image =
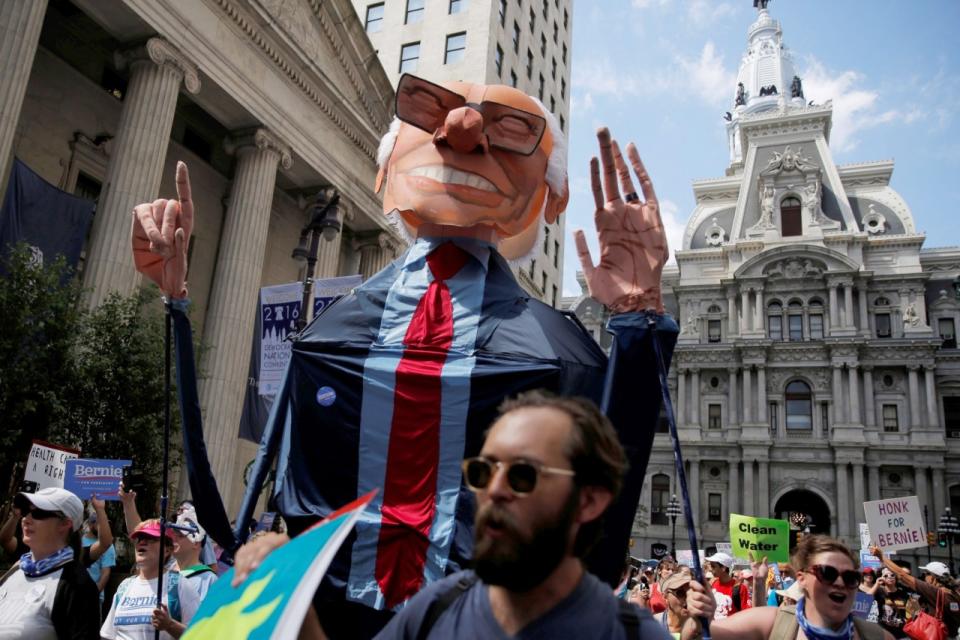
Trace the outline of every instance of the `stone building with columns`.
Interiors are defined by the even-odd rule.
[[[723,177],[693,182],[696,203],[676,257],[678,266],[664,271],[665,304],[682,327],[671,370],[671,385],[697,529],[705,549],[729,539],[729,513],[785,518],[803,513],[812,531],[833,534],[859,548],[858,523],[864,522],[863,501],[916,494],[929,511],[932,529],[946,507],[960,508],[960,356],[954,332],[960,319],[960,248],[923,250],[925,235],[917,231],[913,211],[891,185],[893,161],[835,165],[829,146],[833,110],[830,103],[815,105],[806,101],[779,23],[763,8],[751,26],[727,124],[730,163]],[[678,493],[670,439],[662,423],[648,469],[634,539],[633,555],[650,556],[652,543],[671,544],[671,525],[666,509],[672,494]],[[584,296],[569,304],[599,338],[607,312]],[[902,559],[927,561],[924,551],[899,554]],[[688,548],[681,517],[677,547]]]
[[[132,293],[141,283],[130,256],[130,212],[136,203],[175,195],[175,161],[185,160],[190,168],[197,211],[190,253],[189,284],[193,325],[206,347],[200,393],[211,460],[229,511],[234,512],[243,492],[242,471],[255,454],[255,446],[237,438],[259,287],[303,279],[303,270],[291,257],[318,191],[334,188],[340,193],[341,234],[321,244],[316,276],[372,275],[402,251],[402,243],[382,215],[380,200],[374,192],[377,144],[392,115],[393,90],[349,0],[28,0],[0,0],[0,185],[4,185],[14,155],[50,183],[98,202],[81,266],[84,285],[91,289],[90,304],[97,305],[110,292]]]

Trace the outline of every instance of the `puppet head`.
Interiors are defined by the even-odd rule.
[[[554,117],[535,99],[509,86],[450,83],[444,87],[405,74],[397,87],[396,118],[380,144],[377,191],[385,184],[384,213],[397,212],[407,231],[414,237],[421,234],[470,235],[494,241],[505,258],[514,259],[529,253],[537,238],[541,213],[546,223],[553,223],[567,206],[566,143]]]

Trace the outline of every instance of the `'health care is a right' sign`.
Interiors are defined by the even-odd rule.
[[[927,547],[926,534],[922,513],[917,496],[910,496],[865,502],[864,509],[871,539],[882,551]]]

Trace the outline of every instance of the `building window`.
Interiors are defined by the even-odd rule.
[[[520,39],[520,28],[519,24],[515,21],[513,25],[513,46],[515,53],[519,53]]]
[[[552,305],[555,309],[557,306],[558,292],[558,288],[556,284],[552,285]]]
[[[546,50],[547,42],[545,34],[541,34],[541,54],[544,58],[546,55]]]
[[[938,329],[940,337],[942,340],[942,348],[947,349],[957,349],[957,344],[955,330],[955,323],[953,318],[940,318],[938,321]]]
[[[559,41],[558,32],[558,24],[554,21],[553,28],[553,40],[556,45]]]
[[[778,413],[778,404],[775,402],[770,402],[768,409],[768,414],[771,431],[775,433],[777,431],[779,422]]]
[[[414,42],[402,46],[399,70],[400,73],[412,73],[416,71],[419,58],[420,48],[420,42]]]
[[[544,226],[544,231],[543,250],[544,254],[548,256],[549,255],[550,239],[550,231],[548,226]]]
[[[718,493],[708,493],[708,521],[717,522],[722,522],[722,495]]]
[[[536,19],[536,15],[532,5],[530,6],[529,13],[529,20],[530,24],[529,25],[531,34],[535,33]]]
[[[542,14],[544,18],[548,18],[548,2],[547,0],[543,0],[542,10]]]
[[[721,404],[708,404],[708,429],[720,429],[722,426],[721,422],[722,418],[721,411]]]
[[[533,56],[532,52],[528,48],[527,55],[527,61],[526,72],[528,79],[532,80],[533,68]]]
[[[497,44],[495,51],[495,65],[497,72],[498,78],[502,77],[502,72],[503,52],[502,48]]]
[[[651,494],[650,523],[656,525],[661,525],[668,524],[667,507],[669,503],[670,493],[670,480],[668,476],[664,474],[657,474],[652,477],[651,484]]]
[[[801,205],[800,200],[794,197],[787,197],[781,203],[781,235],[785,237],[802,235],[802,222]]]
[[[875,316],[875,325],[877,338],[891,338],[891,321],[889,313],[877,313]]]
[[[366,10],[365,27],[365,31],[368,33],[375,33],[381,31],[383,25],[384,9],[384,3],[379,3],[377,4],[369,5]]]
[[[539,73],[538,88],[538,97],[542,102],[544,91],[544,83],[545,83],[543,75]],[[532,57],[531,60],[532,62]]]
[[[452,64],[460,61],[464,58],[466,43],[466,32],[447,35],[446,40],[446,46],[444,60],[444,64]]]
[[[812,396],[810,388],[805,382],[797,380],[788,384],[785,391],[786,417],[786,426],[788,430],[812,430]]]
[[[554,253],[553,255],[555,268],[559,268],[559,258],[560,244],[558,240],[554,240]]]
[[[499,15],[500,24],[503,28],[505,25],[507,10],[507,4],[506,0],[499,0]]]
[[[821,404],[821,423],[824,434],[828,432],[830,426],[829,405],[826,401]]]
[[[449,5],[449,14],[455,14],[460,13],[466,9],[467,0],[450,0]]]
[[[943,396],[944,418],[946,434],[947,438],[960,438],[960,396]]]
[[[550,112],[555,114],[556,110],[556,104],[555,99],[552,95],[550,98]]]
[[[516,73],[512,70],[511,69],[510,76],[510,86],[516,88],[518,85],[518,78]]]
[[[708,343],[721,343],[721,321],[718,319],[708,320]]]
[[[811,340],[822,340],[824,337],[824,324],[823,303],[818,299],[815,298],[809,301],[809,331]]]
[[[561,115],[559,118],[561,131],[565,131],[565,120],[564,116]]]
[[[897,405],[893,404],[884,404],[882,408],[882,412],[883,428],[884,432],[898,432],[899,428],[897,408]]]
[[[425,0],[407,0],[405,19],[405,24],[415,23],[423,20],[424,10],[424,4]]]
[[[768,337],[772,340],[783,341],[782,310],[782,305],[778,302],[773,302],[768,305],[767,311]]]
[[[555,58],[553,58],[552,61],[552,76],[553,80],[556,80],[557,74],[557,62]]]
[[[547,288],[547,279],[548,277],[546,271],[542,271],[544,272],[541,272],[541,290],[542,290],[544,294],[546,294]]]
[[[564,9],[563,14],[563,25],[566,30],[568,27],[569,17],[567,9]]]
[[[562,55],[561,57],[564,64],[568,63],[567,62],[567,53],[568,55],[567,45],[564,43],[562,46]]]
[[[561,89],[560,96],[561,94],[561,99],[565,99],[566,95],[566,83],[565,79],[561,79]]]
[[[788,317],[788,321],[789,337],[790,341],[803,341],[803,330],[802,315],[796,314],[790,314]]]

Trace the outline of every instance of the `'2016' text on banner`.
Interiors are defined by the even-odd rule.
[[[926,533],[922,512],[917,496],[909,496],[865,502],[863,504],[871,540],[883,551],[927,547]]]
[[[759,518],[737,514],[730,514],[730,538],[732,546],[733,556],[739,558],[749,558],[750,552],[756,560],[765,556],[769,562],[789,562],[789,523],[783,520]]]

